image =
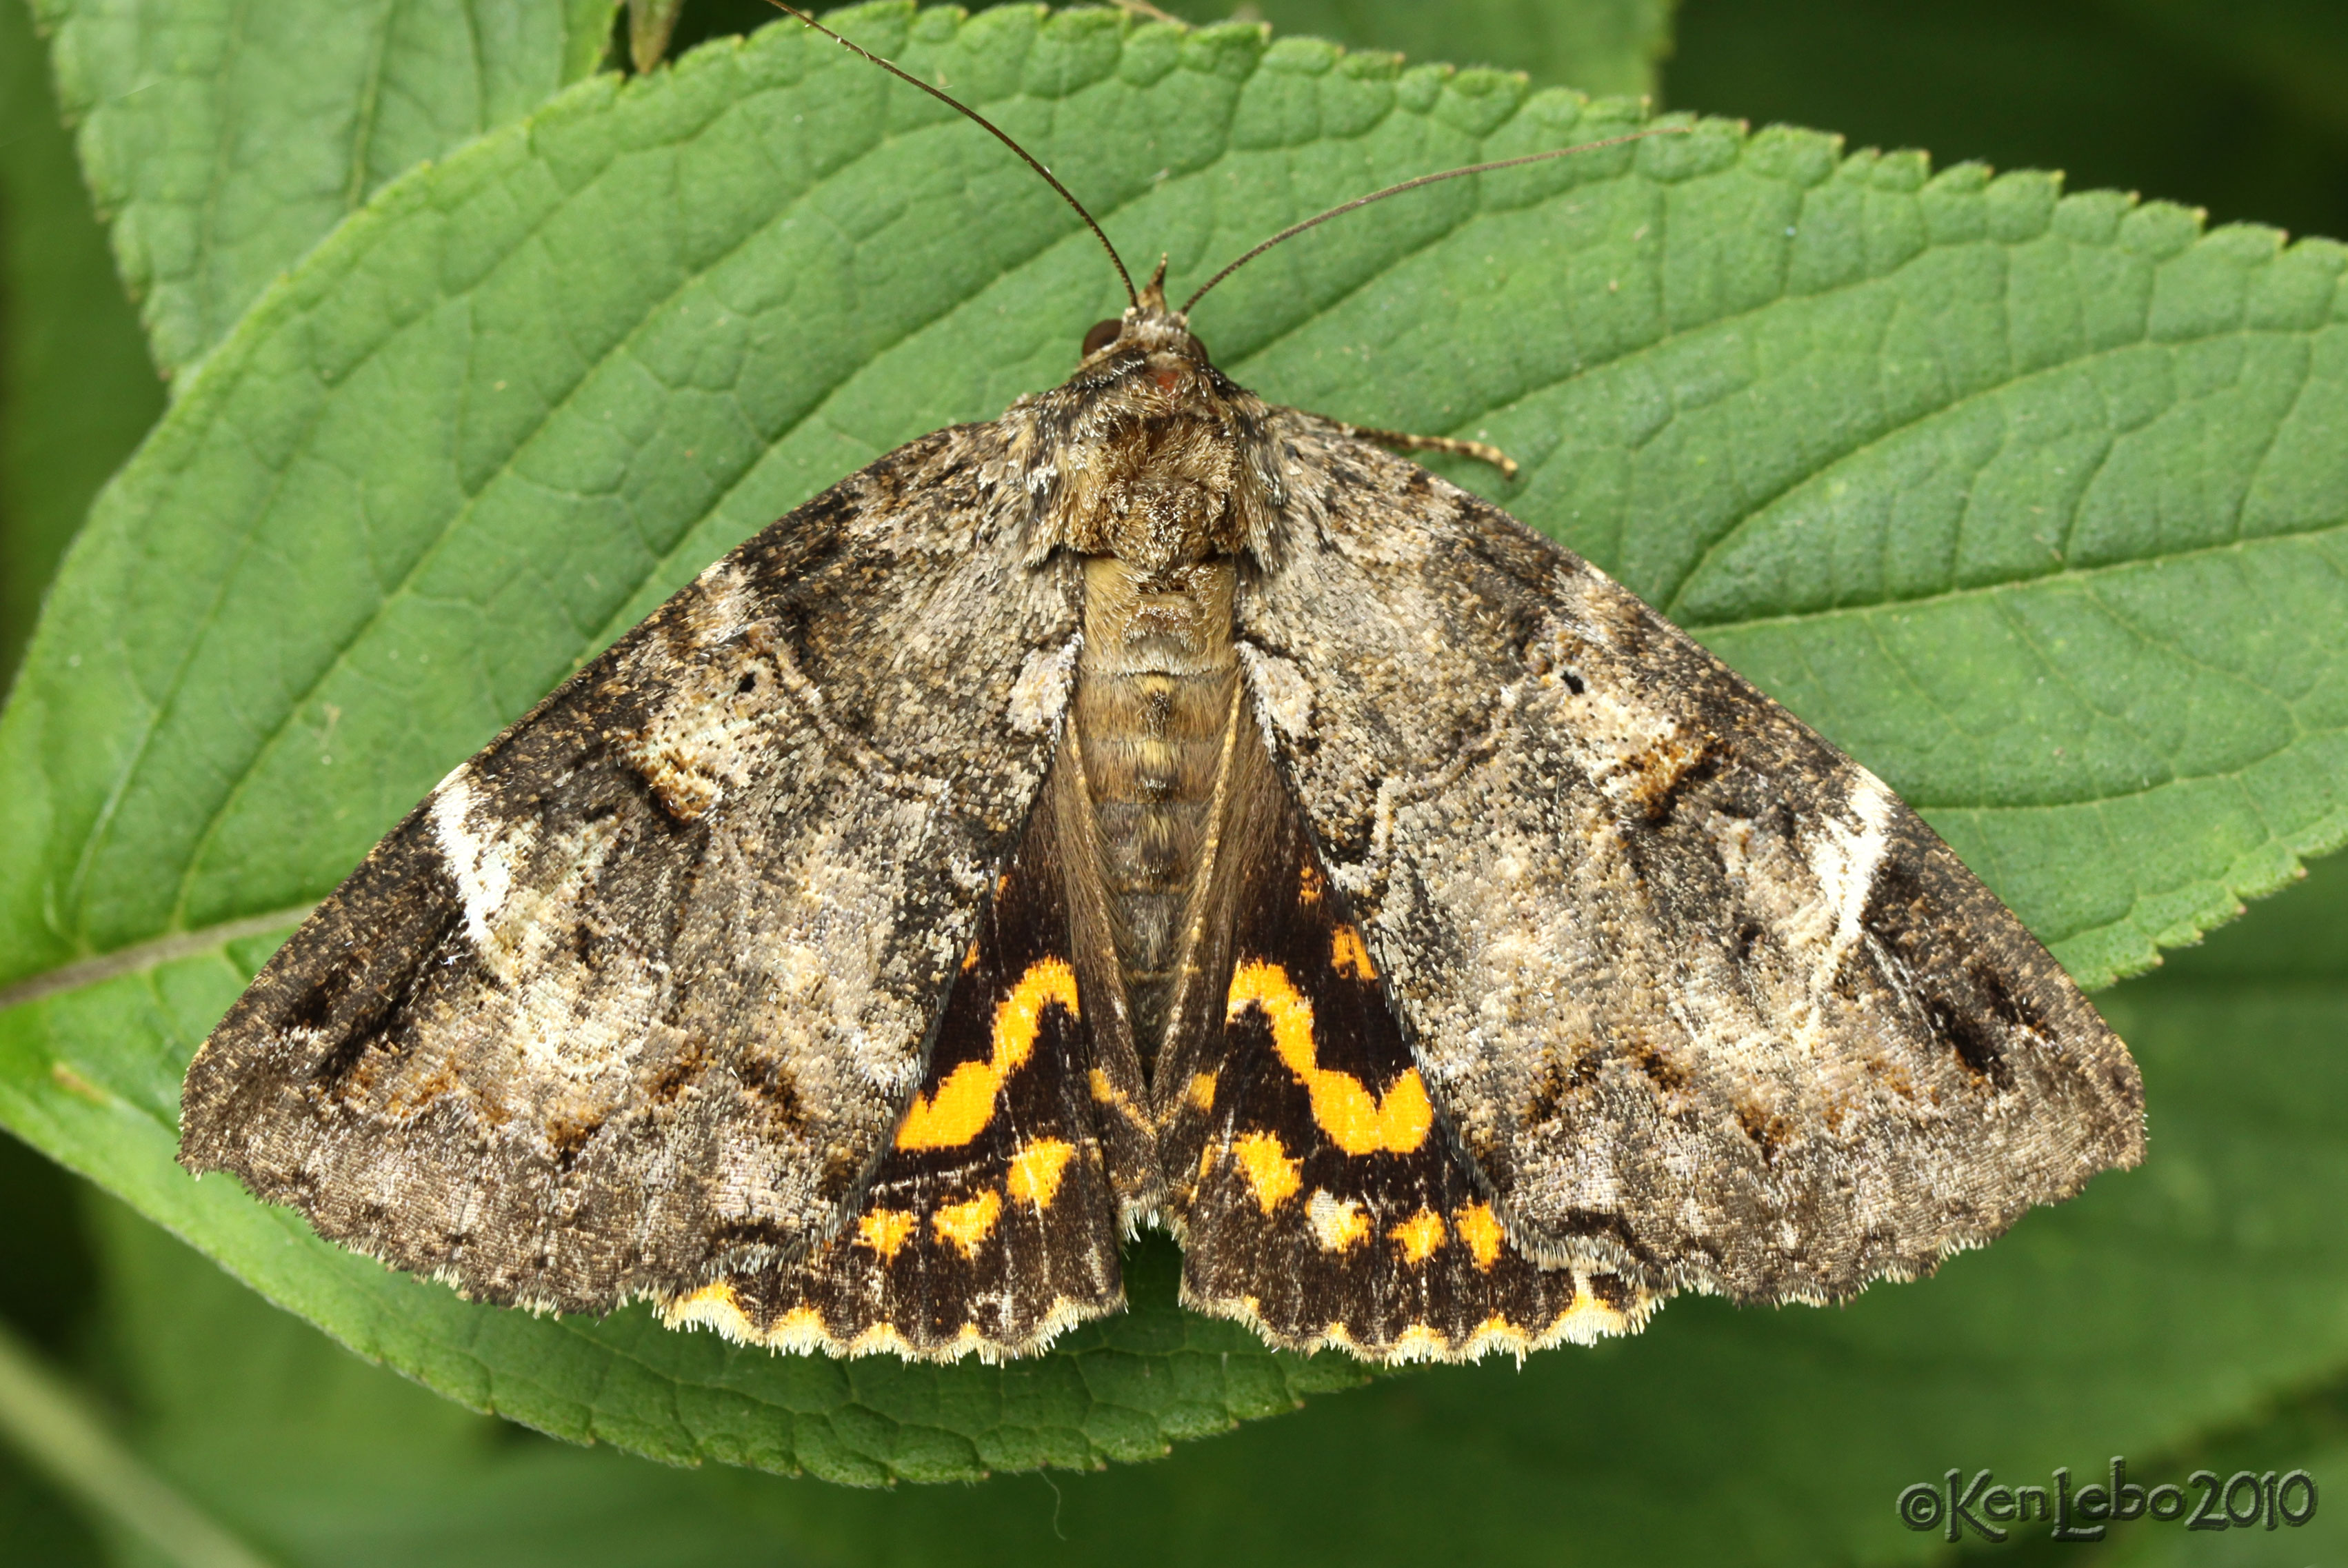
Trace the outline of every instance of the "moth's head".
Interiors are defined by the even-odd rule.
[[[1162,287],[1168,261],[1163,255],[1135,303],[1119,316],[1102,320],[1089,328],[1081,344],[1079,372],[1108,367],[1111,364],[1148,362],[1151,369],[1176,380],[1212,368],[1205,346],[1190,333],[1186,314],[1169,307]]]
[[[1168,307],[1163,291],[1165,259],[1121,316],[1099,322],[1086,334],[1077,371],[1062,391],[1073,414],[1068,435],[1080,445],[1107,443],[1134,457],[1161,457],[1169,440],[1230,438],[1237,414],[1232,402],[1246,396],[1216,371],[1203,345],[1190,333],[1186,314]]]
[[[1115,555],[1149,574],[1175,570],[1208,556],[1231,553],[1262,531],[1265,486],[1261,404],[1219,375],[1182,314],[1166,305],[1163,261],[1123,315],[1098,324],[1087,334],[1076,375],[1052,399],[1062,421],[1056,467],[1063,479],[1055,536],[1086,555]]]

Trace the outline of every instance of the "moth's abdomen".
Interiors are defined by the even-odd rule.
[[[1192,887],[1200,865],[1219,766],[1239,681],[1231,611],[1237,568],[1227,557],[1148,577],[1114,557],[1095,557],[1086,562],[1086,637],[1074,703],[1075,725],[1097,833],[1099,865],[1138,1047],[1146,1067],[1161,1040]]]

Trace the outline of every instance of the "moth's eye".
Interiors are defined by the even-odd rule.
[[[1121,319],[1110,318],[1097,323],[1087,331],[1082,342],[1081,356],[1087,357],[1114,343],[1121,332]]]
[[[1203,364],[1210,364],[1211,360],[1205,345],[1194,335],[1189,337],[1189,347],[1193,356]]]

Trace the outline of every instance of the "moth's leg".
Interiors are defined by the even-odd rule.
[[[1504,480],[1515,480],[1520,466],[1497,446],[1483,442],[1449,438],[1420,435],[1337,421],[1350,436],[1399,451],[1431,451],[1468,458],[1497,468]]]

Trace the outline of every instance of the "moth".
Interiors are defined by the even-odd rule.
[[[1119,1241],[1154,1222],[1183,1246],[1182,1301],[1291,1348],[1451,1361],[1634,1330],[1674,1291],[1823,1304],[1936,1264],[2142,1152],[2142,1088],[2130,1057],[2044,950],[1893,792],[1581,558],[1389,449],[1489,449],[1379,431],[1265,402],[1220,374],[1163,289],[1164,262],[1120,316],[1093,327],[1067,383],[882,457],[729,553],[433,789],[266,965],[193,1059],[183,1089],[181,1161],[300,1210],[324,1235],[490,1302],[591,1314],[649,1297],[667,1318],[778,1348],[930,1358],[1018,1357],[1123,1304]]]

